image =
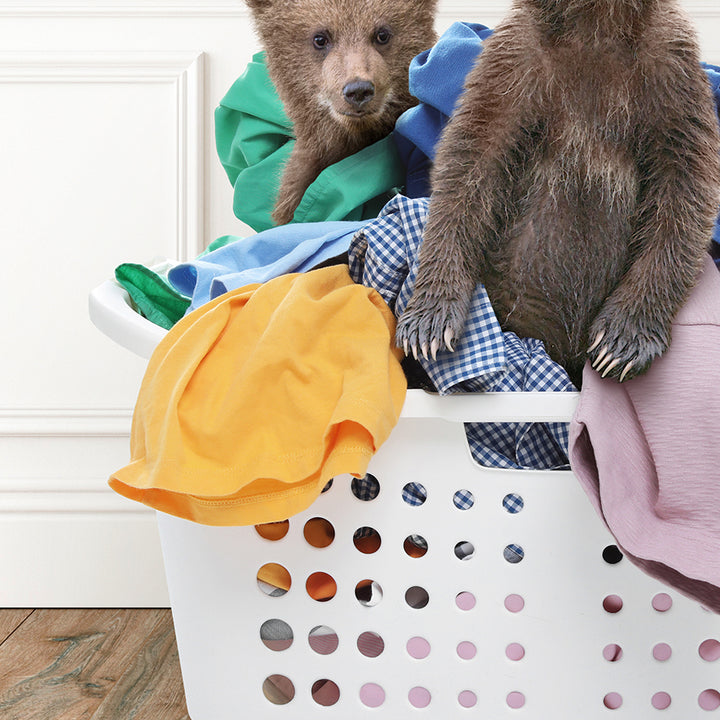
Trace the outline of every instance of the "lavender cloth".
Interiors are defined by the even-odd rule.
[[[720,463],[717,450],[717,432],[720,425],[720,386],[716,380],[720,361],[720,275],[709,257],[698,284],[673,324],[671,348],[653,363],[648,373],[622,384],[610,379],[603,380],[588,364],[585,368],[579,405],[570,427],[569,455],[572,468],[591,501],[629,559],[647,573],[720,614]]]

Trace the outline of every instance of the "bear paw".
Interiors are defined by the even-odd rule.
[[[645,373],[649,368],[653,360],[663,354],[669,343],[669,333],[662,331],[649,332],[643,323],[634,322],[626,315],[617,314],[623,318],[615,321],[609,316],[599,316],[593,323],[590,333],[592,343],[587,352],[593,368],[604,377],[612,377],[621,382]]]
[[[430,357],[435,360],[439,349],[443,346],[452,352],[456,341],[461,335],[465,324],[466,304],[454,299],[443,299],[420,293],[413,296],[404,313],[400,316],[396,328],[396,344],[404,349],[406,356],[411,350],[416,360],[421,353],[426,359]]]

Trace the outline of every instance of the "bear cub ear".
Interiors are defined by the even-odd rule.
[[[258,11],[266,10],[270,8],[272,4],[272,0],[245,0],[245,4],[253,10]]]

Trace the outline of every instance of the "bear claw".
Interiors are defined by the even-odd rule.
[[[627,363],[627,364],[619,377],[619,382],[623,382],[624,379],[626,375],[630,370],[634,364],[633,361],[631,361]]]
[[[396,328],[396,343],[404,349],[406,356],[410,351],[417,360],[419,356],[435,361],[439,352],[444,348],[453,353],[455,340],[464,324],[465,308],[458,301],[415,296],[399,319]]]
[[[590,347],[589,347],[587,352],[589,353],[593,351],[600,343],[605,334],[605,332],[604,331],[600,331],[597,335],[594,341]]]
[[[629,313],[617,310],[596,319],[595,328],[591,328],[590,336],[595,339],[587,351],[593,369],[604,378],[611,377],[622,383],[647,371],[654,359],[662,355],[669,345],[670,337],[669,329],[663,332],[654,328],[652,332],[648,330],[649,322],[629,317]],[[601,324],[607,327],[598,328]]]

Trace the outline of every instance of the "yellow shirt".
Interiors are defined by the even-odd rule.
[[[335,266],[301,274],[285,275],[261,285],[252,285],[223,295],[186,316],[170,330],[154,352],[141,385],[133,420],[130,464],[114,473],[109,482],[114,491],[164,512],[208,525],[246,525],[283,520],[308,507],[331,477],[341,473],[363,476],[372,455],[385,440],[398,420],[407,387],[394,340],[394,316],[376,291],[353,283],[345,266]]]

